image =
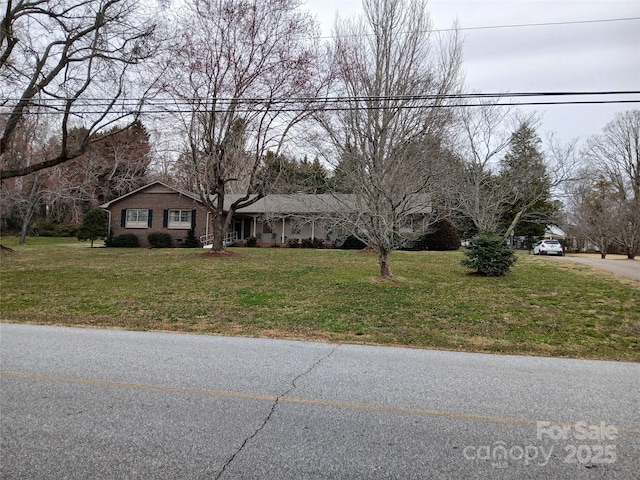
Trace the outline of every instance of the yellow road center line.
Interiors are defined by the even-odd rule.
[[[537,420],[490,416],[459,412],[453,412],[359,403],[334,401],[310,398],[288,397],[273,395],[245,393],[241,392],[211,390],[169,386],[130,383],[105,380],[77,378],[6,371],[0,371],[0,376],[32,380],[115,388],[120,388],[173,393],[179,393],[201,395],[216,397],[244,399],[275,402],[303,404],[336,408],[405,414],[409,415],[446,418],[451,419],[517,425],[537,425]],[[616,427],[618,433],[640,435],[640,428]],[[573,423],[561,422],[552,422],[553,425],[571,427]]]

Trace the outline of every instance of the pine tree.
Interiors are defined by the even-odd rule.
[[[551,201],[551,183],[541,146],[542,142],[531,122],[523,122],[517,130],[512,134],[508,151],[502,161],[501,167],[500,180],[506,184],[510,194],[510,207],[505,213],[503,220],[506,233],[525,236],[529,235],[538,236],[543,234],[547,223],[551,222],[557,211],[557,205]]]

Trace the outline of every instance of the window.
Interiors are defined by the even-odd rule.
[[[126,209],[126,222],[124,226],[127,228],[149,228],[149,217],[150,217],[148,209]]]
[[[168,215],[168,221],[167,228],[184,229],[188,229],[192,228],[192,210],[183,209],[179,210],[169,210]]]

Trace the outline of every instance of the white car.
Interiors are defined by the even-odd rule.
[[[564,251],[562,246],[559,241],[555,240],[545,239],[537,242],[534,246],[534,255],[543,255],[552,254],[562,256],[564,256]]]

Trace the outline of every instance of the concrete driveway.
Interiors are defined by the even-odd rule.
[[[562,258],[575,262],[587,265],[622,276],[635,280],[640,282],[640,261],[636,260],[630,260],[622,256],[618,256],[608,255],[606,259],[602,259],[597,255],[568,255]]]
[[[632,363],[474,354],[426,350],[274,340],[0,324],[0,439],[0,477],[10,479],[370,479],[605,479],[636,479],[640,468],[640,364]]]

